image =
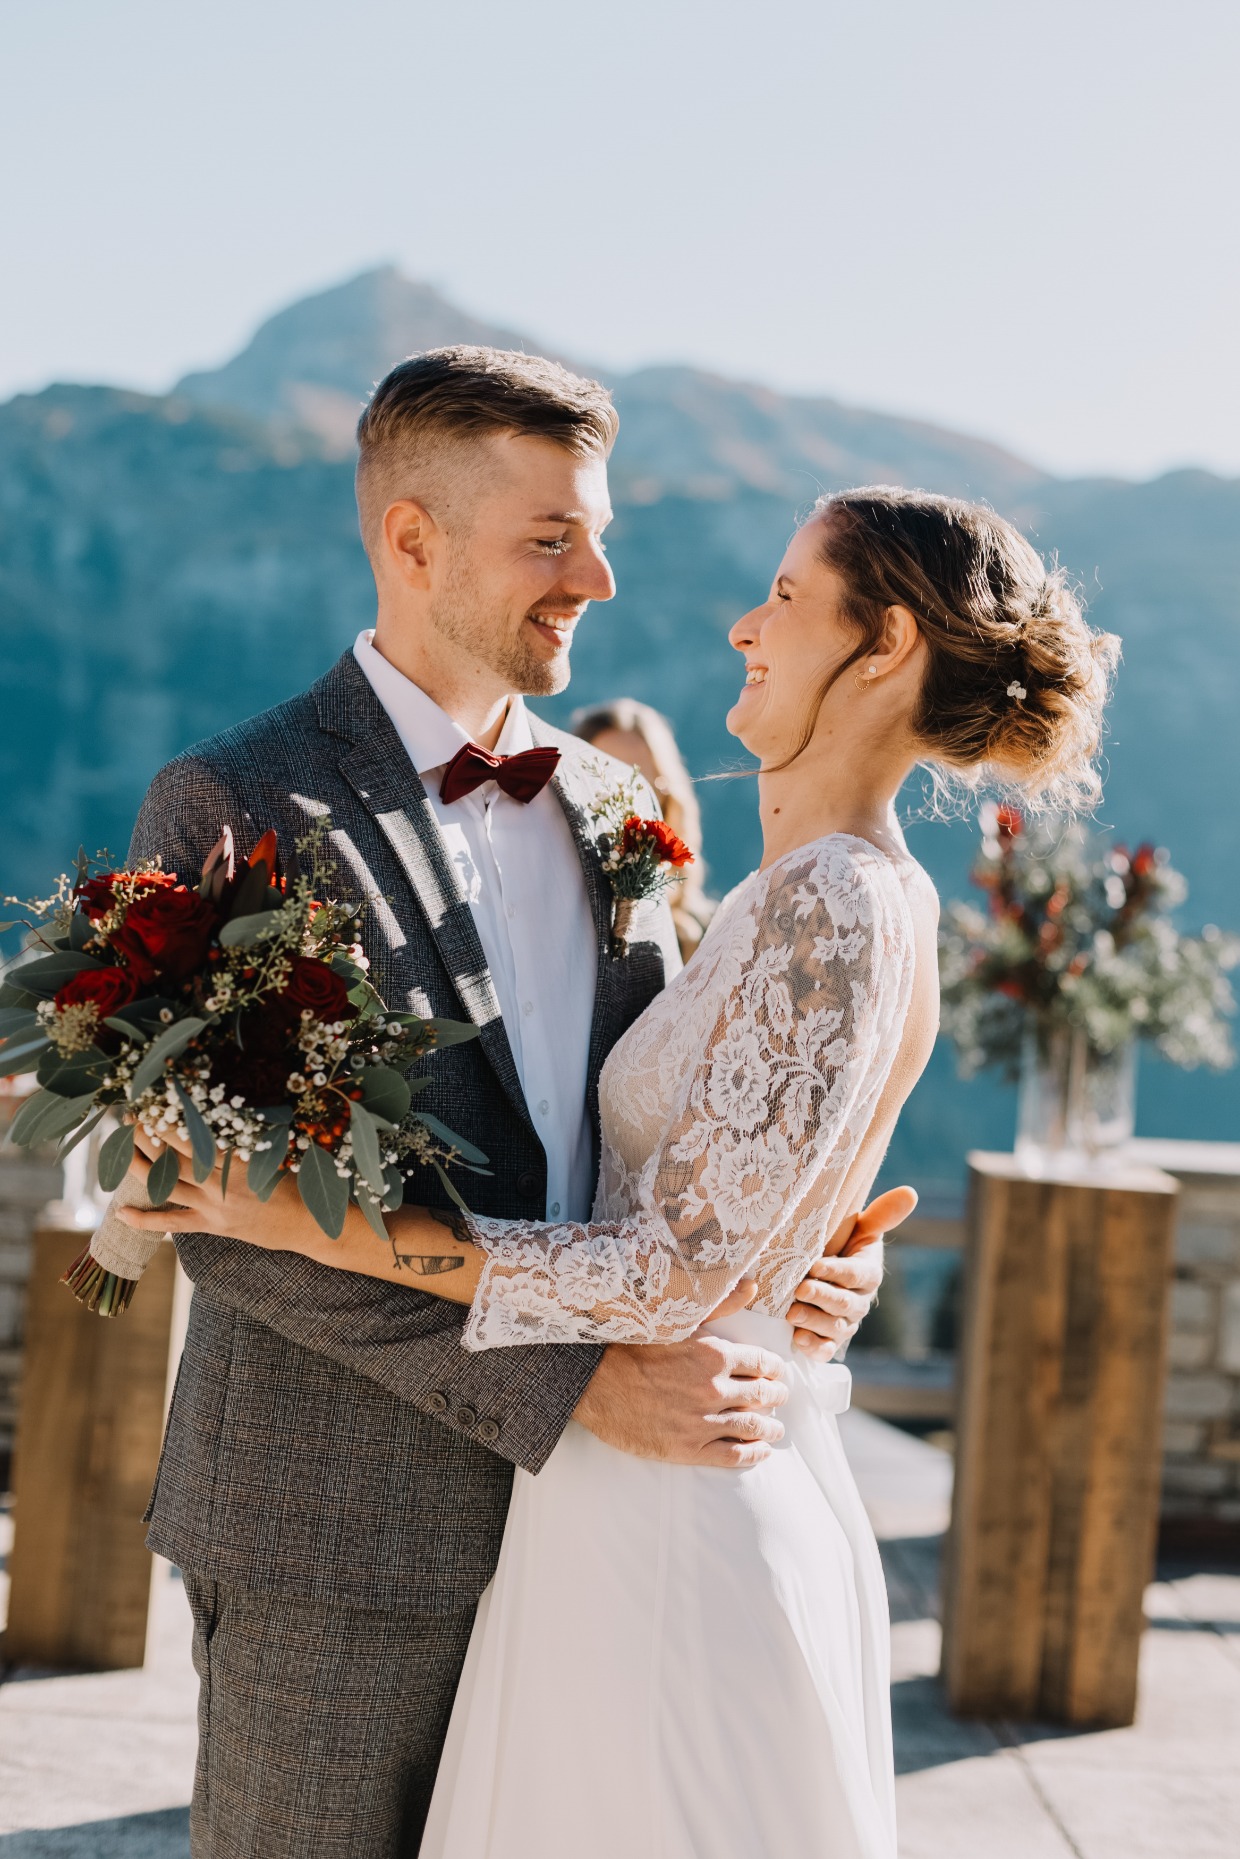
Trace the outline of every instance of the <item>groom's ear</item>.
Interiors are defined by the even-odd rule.
[[[392,503],[385,511],[382,522],[383,551],[390,568],[407,588],[425,591],[430,588],[436,556],[442,545],[442,533],[431,514],[417,500],[405,499]]]

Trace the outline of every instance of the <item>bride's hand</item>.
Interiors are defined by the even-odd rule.
[[[831,1251],[811,1266],[787,1315],[794,1328],[794,1345],[818,1361],[830,1361],[855,1333],[878,1293],[884,1270],[882,1238],[909,1217],[917,1205],[917,1193],[907,1185],[884,1192],[860,1213],[852,1217],[830,1238]]]
[[[118,1205],[114,1212],[128,1224],[153,1233],[207,1233],[237,1239],[269,1250],[302,1252],[314,1257],[314,1244],[324,1237],[301,1200],[295,1180],[287,1175],[265,1203],[247,1188],[244,1165],[234,1163],[224,1192],[221,1161],[202,1184],[193,1179],[188,1145],[175,1140],[169,1144],[183,1156],[184,1165],[170,1203],[153,1211]],[[135,1138],[135,1154],[129,1173],[144,1185],[151,1165],[161,1151],[139,1126]]]

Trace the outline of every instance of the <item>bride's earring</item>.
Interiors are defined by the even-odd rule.
[[[864,674],[854,674],[854,684],[858,690],[863,691],[871,688],[872,683],[878,674],[877,664],[871,663]]]

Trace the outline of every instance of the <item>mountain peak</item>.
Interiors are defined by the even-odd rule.
[[[391,264],[372,268],[340,284],[305,297],[267,319],[237,356],[217,369],[191,373],[178,382],[175,394],[202,404],[239,409],[256,417],[314,431],[342,456],[350,451],[357,421],[370,389],[401,358],[419,350],[460,342],[519,349],[534,346],[521,333],[482,321],[453,305],[434,286],[409,279]]]

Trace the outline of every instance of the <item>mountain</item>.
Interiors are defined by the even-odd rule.
[[[154,398],[111,387],[56,387],[0,405],[0,680],[6,699],[0,754],[7,817],[0,849],[0,890],[30,896],[82,843],[122,852],[142,790],[157,766],[186,744],[307,684],[370,619],[374,594],[356,535],[347,434],[370,383],[413,345],[456,339],[538,345],[460,314],[433,291],[380,271],[294,306],[264,326],[237,361]],[[821,488],[880,478],[987,496],[1072,569],[1088,590],[1094,619],[1125,637],[1125,661],[1114,706],[1104,818],[1129,840],[1149,835],[1168,845],[1193,885],[1187,919],[1240,922],[1240,742],[1233,719],[1240,659],[1240,483],[1183,471],[1146,483],[1060,480],[969,436],[678,368],[644,369],[613,381],[622,422],[613,471],[617,518],[608,543],[620,590],[614,605],[593,610],[576,641],[572,691],[546,708],[562,721],[574,705],[630,691],[672,716],[693,771],[705,776],[745,764],[722,722],[738,684],[726,628],[762,595],[797,515]],[[890,1165],[926,1182],[957,1177],[966,1145],[1003,1147],[1011,1138],[1012,1097],[988,1082],[961,1087],[941,1053],[901,1123]],[[1150,1134],[1233,1137],[1240,1121],[1240,1077],[1187,1076],[1153,1065],[1142,1070],[1141,1125]],[[753,863],[759,842],[752,780],[705,780],[701,786],[713,886],[725,889]],[[947,896],[962,888],[975,833],[967,822],[917,821],[910,838]]]
[[[766,492],[798,505],[811,502],[826,486],[860,482],[933,483],[938,488],[1006,504],[1047,480],[1045,474],[993,445],[925,424],[855,409],[828,399],[795,398],[686,367],[647,368],[612,380],[624,435],[615,455],[615,488],[629,501],[650,503],[670,494],[721,502],[744,491]],[[173,392],[199,406],[245,413],[255,419],[313,433],[337,456],[351,456],[357,418],[374,384],[401,356],[430,347],[466,342],[551,354],[572,368],[598,374],[595,365],[561,355],[517,332],[479,321],[452,306],[438,292],[385,266],[298,302],[265,322],[242,352],[218,370],[184,376]]]
[[[413,282],[388,265],[293,304],[263,323],[245,349],[219,369],[186,375],[173,392],[201,406],[245,412],[254,418],[314,432],[340,457],[350,454],[359,413],[371,390],[398,358],[419,350],[458,342],[515,349],[530,346],[519,333],[477,320],[453,305],[431,286]]]

